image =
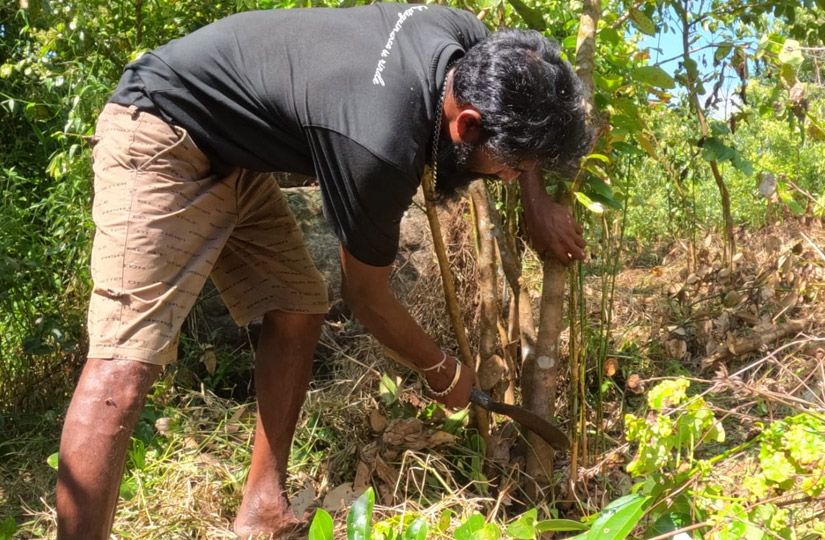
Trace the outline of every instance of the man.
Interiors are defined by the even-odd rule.
[[[175,359],[179,327],[210,274],[235,320],[242,325],[263,316],[263,326],[255,360],[258,415],[252,460],[243,500],[234,525],[237,535],[285,534],[297,524],[284,492],[289,445],[311,375],[312,358],[327,305],[326,287],[304,248],[300,232],[268,170],[315,175],[320,182],[326,216],[339,239],[344,298],[357,318],[384,344],[417,365],[433,395],[450,407],[466,406],[472,382],[471,370],[440,350],[394,297],[389,286],[390,269],[397,250],[400,218],[415,192],[426,164],[434,167],[438,191],[448,197],[473,177],[486,176],[521,181],[526,223],[539,252],[550,251],[565,262],[583,257],[580,229],[545,193],[540,176],[542,166],[561,168],[575,162],[587,147],[579,82],[552,44],[534,32],[502,32],[491,35],[471,14],[433,5],[377,5],[356,8],[249,12],[226,18],[166,45],[130,64],[98,122],[94,149],[96,233],[92,259],[94,287],[89,314],[90,353],[66,416],[60,448],[57,494],[58,538],[106,539],[111,528],[127,444],[147,392],[163,367]]]

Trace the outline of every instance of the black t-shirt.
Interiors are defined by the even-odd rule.
[[[254,170],[295,172],[317,176],[321,185],[326,216],[343,245],[360,261],[379,266],[389,265],[396,255],[400,220],[417,187],[432,140],[435,110],[448,63],[486,36],[487,30],[471,13],[433,5],[379,4],[347,9],[300,9],[245,12],[225,18],[150,52],[128,65],[111,102],[155,110],[164,118],[187,129],[197,144],[215,161]]]

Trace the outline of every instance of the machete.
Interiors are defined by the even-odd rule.
[[[489,411],[507,416],[540,437],[557,451],[568,451],[570,444],[569,439],[565,433],[553,424],[534,413],[522,407],[507,404],[493,401],[490,395],[475,387],[471,391],[470,398],[471,402]]]
[[[557,451],[568,451],[570,444],[569,439],[565,433],[553,424],[534,413],[522,407],[493,401],[490,395],[477,387],[472,387],[470,397],[471,402],[491,412],[507,416],[540,437]],[[416,366],[402,355],[390,348],[385,346],[385,351],[395,362],[417,371]]]

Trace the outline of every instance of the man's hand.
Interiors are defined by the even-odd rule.
[[[525,223],[534,249],[543,257],[551,255],[564,265],[568,265],[575,260],[584,260],[586,255],[584,249],[586,245],[582,236],[582,228],[573,218],[569,209],[563,205],[555,202],[545,191],[540,175],[537,170],[524,173],[520,178]]]
[[[455,408],[465,408],[469,403],[470,392],[473,386],[473,369],[466,365],[462,365],[460,377],[452,391],[445,396],[434,398],[448,407]],[[457,358],[449,357],[444,370],[438,371],[424,372],[422,376],[425,376],[430,387],[436,391],[441,391],[447,388],[453,380],[459,361]]]

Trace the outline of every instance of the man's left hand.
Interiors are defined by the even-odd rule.
[[[586,255],[584,249],[586,245],[582,236],[582,228],[573,218],[569,209],[563,205],[547,199],[541,203],[541,209],[535,207],[532,212],[525,212],[525,220],[533,248],[543,257],[551,255],[563,264],[568,265],[575,260],[584,260]]]

